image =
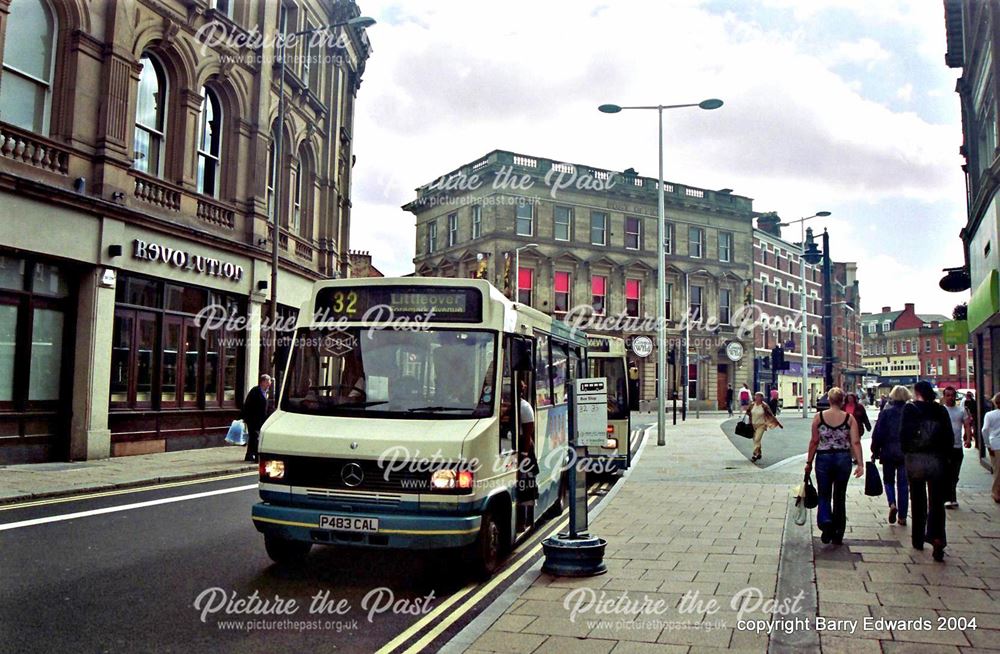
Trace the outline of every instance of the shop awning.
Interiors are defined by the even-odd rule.
[[[968,330],[974,330],[988,320],[1000,310],[1000,274],[994,268],[979,285],[973,293],[968,306]]]

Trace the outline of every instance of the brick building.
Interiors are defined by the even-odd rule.
[[[865,333],[864,348],[864,366],[872,375],[877,375],[880,392],[885,392],[895,384],[910,386],[924,379],[941,388],[949,385],[958,388],[975,388],[975,381],[971,373],[973,363],[970,350],[966,347],[945,344],[942,333],[942,325],[948,317],[935,314],[916,314],[914,303],[906,303],[902,311],[892,311],[890,307],[884,307],[881,313],[861,315]]]

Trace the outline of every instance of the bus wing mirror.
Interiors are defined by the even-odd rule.
[[[533,368],[531,357],[531,353],[530,342],[523,340],[513,340],[511,344],[512,346],[512,358],[513,370],[519,372],[531,372]]]

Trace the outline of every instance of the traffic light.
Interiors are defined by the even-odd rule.
[[[785,370],[787,368],[784,356],[784,349],[778,345],[777,347],[773,348],[771,354],[771,368],[774,370]]]
[[[672,365],[676,365],[676,348],[672,346],[668,351],[667,358],[668,364]]]

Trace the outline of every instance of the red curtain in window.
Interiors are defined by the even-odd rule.
[[[529,268],[522,268],[519,269],[518,280],[518,288],[520,289],[529,290],[533,288],[533,269]]]
[[[570,274],[567,272],[555,272],[554,289],[556,293],[569,293],[570,278]]]
[[[626,299],[633,300],[638,300],[640,295],[640,281],[633,279],[626,279]]]
[[[605,296],[606,278],[602,276],[592,276],[592,294],[596,296]]]

